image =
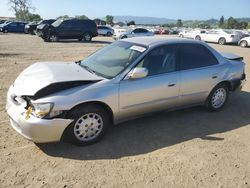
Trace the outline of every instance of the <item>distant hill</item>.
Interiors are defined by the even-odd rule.
[[[176,23],[176,20],[172,19],[164,18],[150,17],[146,17],[130,16],[114,16],[114,21],[117,22],[123,22],[125,23],[133,20],[137,24],[143,24],[158,25],[158,24],[160,25],[165,24]]]
[[[114,22],[121,22],[125,23],[129,22],[133,20],[136,24],[149,25],[157,25],[170,24],[174,24],[178,21],[175,19],[163,18],[153,17],[149,17],[131,16],[114,16]],[[212,19],[204,20],[186,20],[182,19],[182,23],[183,22],[185,26],[197,26],[201,24],[208,24],[212,26],[213,27],[217,27],[219,23],[219,19],[218,19],[210,18]],[[238,21],[243,21],[250,22],[250,18],[234,18]],[[104,20],[107,18],[101,18]]]

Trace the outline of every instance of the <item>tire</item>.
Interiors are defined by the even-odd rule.
[[[185,37],[181,34],[180,33],[180,38],[184,38]]]
[[[220,38],[218,41],[219,44],[221,45],[225,45],[226,43],[226,39],[224,38]]]
[[[110,37],[112,34],[111,32],[107,32],[106,36]]]
[[[195,38],[195,40],[199,40],[200,42],[201,38],[198,34]]]
[[[92,36],[91,33],[85,33],[83,36],[83,40],[86,42],[90,42],[92,40]]]
[[[240,42],[240,46],[244,48],[248,46],[248,45],[247,41],[244,40]]]
[[[57,35],[55,34],[51,34],[49,37],[49,41],[52,42],[58,42],[59,39]]]
[[[208,110],[212,112],[220,111],[224,106],[225,105],[229,95],[229,90],[228,85],[224,84],[219,84],[212,90],[207,99],[205,105],[207,109]]]
[[[85,105],[77,107],[71,111],[68,115],[68,118],[75,120],[65,129],[64,140],[65,140],[76,145],[82,146],[89,145],[95,143],[101,139],[104,135],[107,130],[107,129],[110,124],[110,120],[108,112],[100,106],[98,105],[94,105],[88,104],[90,105]]]
[[[4,29],[3,32],[4,33],[8,33],[8,29]]]
[[[125,39],[129,37],[126,36],[122,36],[121,39]]]

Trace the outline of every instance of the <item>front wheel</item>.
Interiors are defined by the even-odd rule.
[[[9,30],[5,29],[4,28],[3,33],[8,33],[8,31]]]
[[[58,40],[59,40],[57,35],[56,34],[52,34],[51,36],[50,34],[49,41],[54,42],[58,42]]]
[[[81,107],[77,107],[69,113],[69,118],[74,120],[65,131],[66,139],[66,141],[68,141],[74,144],[82,146],[92,144],[100,140],[104,135],[110,123],[108,113],[104,109],[99,106],[95,105],[85,105]]]
[[[247,41],[244,40],[240,42],[240,46],[244,48],[247,47],[248,43],[247,45]]]
[[[206,108],[210,111],[217,111],[221,110],[224,106],[228,98],[229,92],[228,86],[225,84],[219,84],[212,90],[208,98],[207,97],[206,105],[205,103]]]

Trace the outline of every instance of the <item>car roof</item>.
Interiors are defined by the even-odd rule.
[[[200,41],[198,41],[187,39],[166,39],[153,36],[155,37],[138,37],[123,39],[123,41],[125,41],[129,42],[134,43],[145,46],[152,47],[165,44],[177,44],[179,43],[184,44],[182,43],[191,44],[203,44],[204,46],[204,42]]]

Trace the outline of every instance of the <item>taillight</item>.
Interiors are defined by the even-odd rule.
[[[229,36],[232,38],[233,38],[236,36],[234,35]]]

